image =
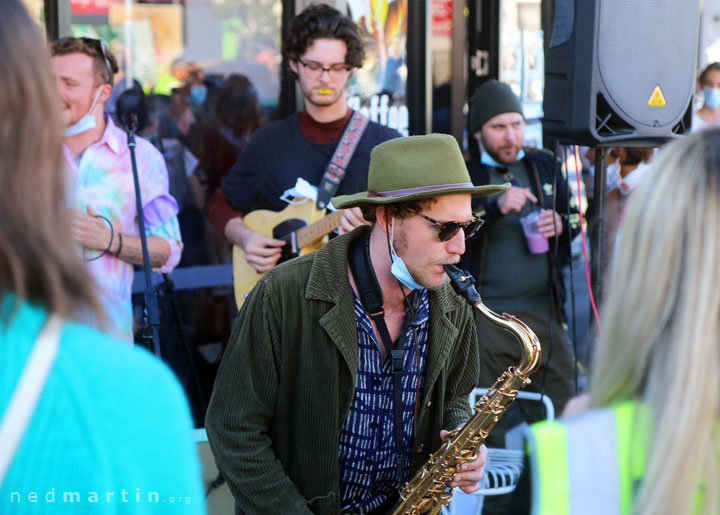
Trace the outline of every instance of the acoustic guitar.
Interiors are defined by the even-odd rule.
[[[326,240],[325,236],[339,227],[341,222],[342,213],[338,211],[325,215],[324,211],[318,210],[312,200],[306,199],[302,202],[290,204],[281,211],[258,210],[250,212],[243,218],[243,223],[250,229],[266,236],[285,241],[278,264],[300,255],[309,253],[321,247]],[[233,246],[233,277],[235,298],[238,309],[242,306],[247,295],[263,275],[246,262],[243,250],[238,246]]]

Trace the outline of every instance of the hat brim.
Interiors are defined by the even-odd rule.
[[[363,205],[381,205],[432,198],[443,195],[462,193],[468,193],[472,196],[490,196],[507,191],[511,186],[510,182],[498,185],[489,185],[469,187],[463,186],[436,189],[431,191],[427,191],[393,196],[386,196],[372,195],[367,191],[349,195],[343,195],[332,198],[332,205],[337,209],[343,209],[362,206]]]

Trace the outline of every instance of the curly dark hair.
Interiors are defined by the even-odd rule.
[[[394,203],[384,205],[387,209],[391,217],[402,219],[407,218],[413,214],[413,211],[420,213],[429,208],[434,204],[437,199],[435,196],[431,198]],[[364,219],[371,223],[375,223],[377,219],[376,216],[376,210],[379,204],[365,204],[360,207]]]
[[[348,17],[343,15],[337,10],[326,4],[317,4],[309,6],[292,19],[288,35],[283,46],[283,55],[289,61],[297,61],[316,40],[324,38],[341,40],[346,43],[347,49],[345,64],[358,68],[362,66],[365,55],[365,49],[357,25]]]

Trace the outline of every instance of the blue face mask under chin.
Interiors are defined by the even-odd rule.
[[[705,105],[711,108],[715,108],[720,107],[720,89],[712,88],[703,88],[704,100]]]
[[[481,163],[487,166],[490,166],[498,168],[507,168],[508,165],[500,163],[497,161],[488,153],[481,148]],[[525,157],[525,153],[523,149],[520,149],[517,155],[516,162],[521,160]]]
[[[394,219],[393,219],[391,228],[390,241],[390,251],[392,263],[391,270],[392,275],[398,279],[403,285],[412,290],[422,290],[424,287],[415,281],[401,257],[398,256],[395,251],[393,242],[394,236]]]

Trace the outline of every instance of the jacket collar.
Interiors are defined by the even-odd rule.
[[[334,305],[320,318],[320,324],[334,342],[346,363],[352,377],[352,391],[354,391],[357,374],[358,361],[357,352],[357,327],[354,311],[354,301],[350,291],[348,259],[348,250],[351,242],[367,234],[369,227],[361,226],[350,233],[333,239],[315,253],[305,292],[305,299],[328,302]],[[425,402],[430,398],[434,385],[451,354],[459,331],[450,320],[448,313],[464,307],[466,302],[455,293],[450,285],[446,284],[438,290],[429,292],[429,314],[428,355],[424,392]],[[351,397],[341,407],[342,421],[350,407]]]
[[[349,278],[348,253],[350,243],[358,238],[364,237],[369,229],[369,226],[360,226],[348,234],[335,238],[317,251],[310,273],[304,297],[309,300],[314,299],[339,304],[350,288]],[[457,309],[462,306],[464,301],[454,293],[450,285],[446,284],[438,290],[429,292],[430,303],[435,305],[444,313]]]

